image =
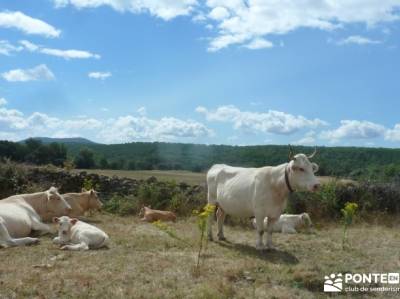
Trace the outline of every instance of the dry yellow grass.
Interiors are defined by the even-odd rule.
[[[52,244],[50,236],[43,236],[39,245],[27,247],[0,249],[0,298],[326,298],[322,292],[324,275],[334,272],[396,272],[399,268],[400,233],[398,227],[388,227],[377,225],[357,224],[349,230],[350,249],[341,251],[341,228],[336,223],[320,227],[315,234],[303,234],[291,235],[273,234],[278,251],[259,252],[254,249],[255,232],[248,228],[226,226],[226,236],[230,242],[208,242],[200,277],[194,274],[196,250],[185,243],[172,238],[152,225],[140,222],[137,217],[121,217],[99,214],[93,216],[97,225],[103,229],[110,235],[112,243],[109,249],[81,252],[70,252],[62,251]],[[198,241],[199,234],[194,217],[168,224],[182,239],[194,244]],[[382,294],[369,294],[377,298],[388,298],[392,293]]]

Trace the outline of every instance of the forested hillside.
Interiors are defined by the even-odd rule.
[[[288,161],[288,145],[242,146],[212,145],[165,143],[156,142],[152,143],[139,142],[109,145],[87,142],[83,143],[71,142],[66,142],[61,145],[54,143],[45,144],[37,140],[28,140],[23,143],[17,143],[0,141],[0,157],[22,162],[28,162],[36,164],[45,164],[49,163],[60,165],[67,160],[73,162],[77,168],[127,169],[132,170],[147,170],[151,169],[174,170],[206,171],[210,166],[216,163],[224,163],[237,166],[256,167],[267,165],[275,165]],[[347,147],[319,147],[314,161],[320,165],[319,175],[328,175],[361,179],[387,180],[396,177],[400,170],[400,149]],[[296,146],[294,151],[309,154],[314,150],[310,147]]]

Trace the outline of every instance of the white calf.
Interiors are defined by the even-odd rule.
[[[70,218],[66,216],[52,218],[54,222],[58,224],[58,237],[53,239],[53,243],[57,244],[62,245],[61,249],[66,250],[82,250],[95,249],[103,247],[108,245],[109,239],[108,235],[105,232],[94,226],[74,218]]]
[[[306,227],[308,231],[312,228],[312,223],[308,213],[303,213],[298,215],[286,214],[282,214],[277,222],[273,226],[273,232],[279,232],[289,234],[297,233],[297,229],[304,227]],[[266,228],[268,225],[268,216],[264,220],[264,227]],[[254,228],[257,228],[255,217],[252,221]]]

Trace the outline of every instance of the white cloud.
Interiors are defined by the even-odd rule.
[[[32,52],[37,51],[39,48],[40,47],[26,40],[21,40],[20,43],[24,48]]]
[[[69,50],[63,50],[51,48],[42,47],[34,44],[26,40],[19,41],[24,47],[26,49],[29,51],[34,52],[38,52],[44,54],[63,58],[67,60],[72,59],[86,59],[91,58],[100,59],[101,57],[100,55],[92,53],[87,51],[71,49]]]
[[[15,46],[10,43],[6,40],[0,40],[0,54],[2,55],[6,55],[8,56],[12,54],[10,53],[17,52],[18,52],[22,50],[22,47]]]
[[[153,141],[157,140],[162,141],[168,141],[175,140],[178,138],[194,138],[208,136],[212,136],[213,132],[204,125],[198,122],[191,120],[182,120],[171,117],[164,117],[159,120],[149,118],[144,116],[136,117],[128,115],[111,120],[108,120],[107,124],[99,135],[101,139],[111,143],[120,142],[127,142],[135,140],[144,140]]]
[[[336,142],[343,139],[368,139],[380,137],[384,136],[386,130],[384,126],[371,122],[367,121],[349,120],[341,120],[341,126],[334,130],[322,131],[320,138],[329,140],[332,142]]]
[[[24,82],[28,81],[47,80],[51,80],[55,79],[55,77],[51,70],[44,64],[42,64],[30,69],[16,69],[5,72],[0,75],[6,80],[12,82]]]
[[[140,107],[137,111],[140,116],[146,116],[147,112],[147,111],[146,107]]]
[[[400,20],[400,0],[394,0],[325,0],[313,1],[287,0],[281,1],[269,0],[144,0],[52,0],[58,8],[72,5],[78,9],[108,6],[119,12],[147,13],[165,20],[169,20],[181,16],[190,16],[193,22],[202,24],[208,29],[215,28],[216,35],[205,40],[209,40],[208,51],[214,52],[233,45],[246,46],[250,49],[258,49],[271,47],[270,37],[281,35],[303,28],[330,31],[353,24],[364,25],[370,28],[377,24],[394,22]]]
[[[90,72],[89,74],[88,72],[88,77],[94,79],[104,80],[112,76],[113,75],[109,72]]]
[[[315,138],[316,132],[314,131],[309,131],[311,132],[307,132],[304,137],[296,141],[292,142],[293,144],[300,145],[314,145],[316,142],[316,136]]]
[[[312,128],[327,125],[327,123],[319,119],[310,120],[302,116],[296,116],[278,111],[270,110],[264,113],[255,112],[241,111],[234,106],[230,105],[228,106],[220,106],[214,111],[210,111],[203,107],[197,107],[196,111],[205,115],[207,120],[212,121],[227,122],[233,124],[234,129],[240,129],[249,132],[276,133],[274,134],[290,134],[305,128]]]
[[[244,46],[245,47],[249,49],[255,50],[256,49],[271,48],[274,46],[272,42],[269,41],[262,38],[256,38],[249,43]]]
[[[24,14],[24,13],[17,11],[4,11],[0,13],[0,27],[7,28],[15,28],[27,34],[32,34],[41,35],[47,37],[52,37],[52,38],[60,36],[61,31],[48,24],[42,20],[33,18]]]
[[[238,0],[225,1],[219,0],[206,0],[208,9],[211,11],[219,7],[225,8],[229,13],[223,18],[217,20],[218,35],[212,38],[209,47],[209,51],[216,51],[234,44],[247,44],[253,40],[270,36],[286,34],[292,31],[302,28],[316,29],[324,31],[328,31],[345,26],[349,24],[364,24],[369,27],[378,23],[391,22],[399,20],[399,15],[400,1],[396,0],[371,0],[367,1],[353,0],[339,0],[309,1],[287,0],[283,1],[269,0],[254,0],[250,1]],[[215,18],[210,17],[211,21],[215,21]]]
[[[91,53],[91,52],[79,50],[65,50],[46,48],[44,48],[40,50],[41,53],[54,56],[60,57],[66,59],[82,59],[93,58],[98,59],[101,57],[100,55]]]
[[[21,111],[0,107],[0,140],[3,136],[7,139],[22,139],[32,136],[64,136],[68,137],[77,136],[88,136],[97,138],[102,141],[111,143],[128,142],[141,140],[156,141],[172,141],[182,139],[202,137],[213,135],[213,131],[207,128],[204,124],[191,120],[183,120],[172,117],[164,117],[160,119],[155,119],[144,116],[136,117],[129,115],[116,118],[103,120],[82,116],[64,119],[52,116],[39,112],[35,112],[30,115],[24,115]]]
[[[385,139],[391,141],[396,142],[400,141],[400,124],[396,124],[393,129],[388,129],[385,134]]]
[[[338,45],[343,45],[354,44],[361,45],[378,44],[382,43],[381,41],[369,39],[369,38],[357,35],[353,35],[346,38],[337,42]]]
[[[215,20],[222,20],[228,18],[230,14],[228,10],[224,7],[220,6],[213,8],[209,14],[209,17]]]
[[[118,0],[53,0],[53,1],[57,7],[64,7],[68,5],[72,5],[79,9],[88,8],[93,8],[103,6],[110,6],[115,10],[121,12],[129,11],[136,14],[145,12],[165,20],[170,20],[178,16],[189,15],[197,4],[197,0],[122,0],[124,1]]]
[[[7,100],[4,98],[0,98],[0,106],[2,106],[7,104]]]

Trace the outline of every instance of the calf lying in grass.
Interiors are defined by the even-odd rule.
[[[154,210],[148,207],[145,206],[144,205],[140,211],[139,216],[144,218],[140,220],[148,222],[152,222],[160,220],[165,221],[176,221],[176,215],[172,212],[168,211]]]
[[[305,227],[309,232],[312,227],[313,226],[310,218],[308,214],[309,213],[303,213],[298,215],[288,214],[282,214],[277,222],[274,224],[273,229],[274,232],[278,232],[290,234],[295,233],[297,233],[297,229],[299,229]],[[264,226],[266,229],[268,220],[267,216],[264,220]],[[252,221],[254,228],[256,228],[256,220],[255,217]]]
[[[78,220],[74,218],[70,218],[67,216],[53,218],[53,222],[58,224],[58,237],[53,239],[53,243],[57,244],[62,245],[61,250],[82,250],[95,249],[107,246],[109,241],[109,238],[107,234],[98,228],[94,226]]]

